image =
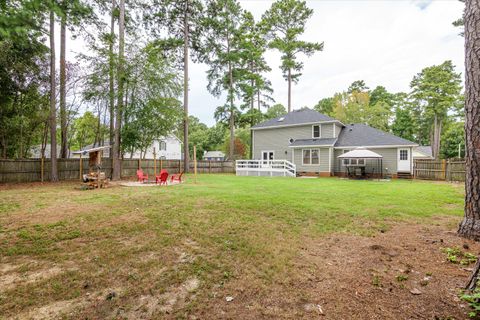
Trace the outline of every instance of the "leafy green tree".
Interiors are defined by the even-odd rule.
[[[440,152],[440,156],[447,159],[450,158],[463,158],[465,154],[465,135],[464,122],[455,122],[448,124],[442,134],[442,143]]]
[[[429,134],[431,141],[433,156],[438,159],[440,152],[442,128],[448,119],[450,112],[456,110],[462,98],[461,91],[461,78],[460,74],[455,72],[455,67],[451,61],[446,61],[440,65],[425,68],[418,74],[413,79],[410,85],[412,90],[411,94],[416,104],[419,115],[428,126]]]
[[[199,48],[199,60],[207,64],[209,68],[207,76],[209,82],[207,89],[215,96],[219,97],[224,90],[227,92],[227,102],[216,110],[216,119],[228,117],[230,133],[230,138],[229,157],[233,158],[235,138],[235,119],[239,112],[235,104],[235,100],[239,93],[239,87],[242,77],[242,66],[240,62],[241,48],[240,43],[243,35],[239,32],[241,26],[243,22],[244,15],[240,5],[237,0],[212,0],[207,3],[206,11],[201,20],[202,33],[196,40],[196,47]]]
[[[377,102],[375,105],[371,105],[369,92],[353,90],[352,93],[344,92],[335,94],[333,98],[333,110],[330,115],[334,118],[346,123],[362,123],[384,131],[388,131],[390,112],[390,106],[386,103],[382,101]]]
[[[94,143],[96,135],[96,127],[98,122],[98,118],[94,116],[93,112],[86,111],[82,116],[74,120],[72,129],[73,133],[72,145],[71,146],[73,150],[83,150],[86,146]]]
[[[408,99],[408,95],[404,93],[399,93],[394,96],[394,110],[395,108],[394,119],[391,128],[392,133],[398,136],[411,141],[418,141],[414,134],[418,131],[417,128],[417,123],[414,118],[412,110],[412,105]]]
[[[45,17],[45,7],[38,8],[38,3],[34,1],[5,1],[0,4],[0,151],[0,158],[25,157],[32,144],[37,143],[43,140],[48,118],[49,77],[48,72],[48,48],[44,43],[44,35],[42,27]]]
[[[164,44],[169,44],[169,51],[178,53],[177,57],[182,61],[182,66],[184,74],[183,79],[183,107],[184,111],[183,124],[183,140],[184,146],[189,146],[189,126],[188,122],[189,118],[188,114],[189,98],[188,94],[189,90],[189,64],[190,50],[193,49],[193,58],[197,52],[192,40],[192,32],[194,36],[198,33],[199,20],[203,12],[203,5],[202,1],[196,0],[153,0],[151,4],[144,13],[147,22],[157,24],[150,29],[157,38],[162,37],[162,31],[166,29],[170,37]],[[189,155],[188,148],[184,148],[184,172],[188,172],[189,168]],[[163,28],[157,28],[158,25]],[[178,50],[181,46],[182,50]]]
[[[273,119],[286,114],[287,112],[285,108],[282,104],[276,104],[272,106],[266,111],[264,116],[265,120]]]
[[[367,92],[369,91],[369,87],[367,87],[364,80],[356,80],[350,85],[347,91],[348,94],[350,94],[356,91],[357,92]]]
[[[307,56],[311,56],[317,51],[323,50],[324,43],[305,42],[298,38],[304,33],[306,24],[313,14],[313,10],[307,7],[305,1],[293,0],[278,0],[272,4],[271,8],[262,16],[262,23],[269,37],[269,48],[276,49],[282,53],[282,63],[280,67],[284,77],[288,83],[288,111],[292,111],[291,100],[291,82],[297,83],[302,73],[301,72],[304,66],[302,62],[298,61],[298,54],[302,53]]]
[[[264,114],[260,111],[257,109],[251,109],[246,112],[242,114],[240,114],[238,121],[238,123],[239,127],[243,128],[247,128],[257,124],[263,121],[264,119]]]
[[[255,22],[253,15],[249,12],[244,12],[243,19],[239,32],[242,36],[239,39],[240,55],[241,63],[243,67],[238,71],[242,73],[242,78],[240,86],[242,98],[244,102],[241,109],[249,108],[253,110],[256,102],[259,113],[262,107],[268,107],[270,103],[274,101],[271,95],[273,91],[270,81],[264,77],[264,73],[271,71],[264,57],[267,47],[267,42],[263,31],[260,25]],[[252,110],[250,114],[256,114]]]
[[[394,94],[388,92],[385,87],[381,86],[376,86],[370,93],[370,104],[373,105],[377,104],[379,102],[383,102],[387,104],[392,107],[393,107],[395,98]]]
[[[323,114],[328,115],[332,115],[334,106],[334,99],[331,97],[327,97],[329,98],[324,98],[319,101],[314,107],[315,110]]]
[[[144,154],[154,141],[169,134],[181,118],[181,104],[178,98],[181,92],[181,82],[170,62],[159,54],[164,50],[151,43],[144,48],[140,50],[132,60],[126,62],[128,78],[128,102],[124,106],[124,124],[122,128],[122,146],[132,153],[138,150]]]

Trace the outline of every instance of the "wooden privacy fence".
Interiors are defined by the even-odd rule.
[[[34,159],[8,160],[0,159],[0,183],[17,182],[33,182],[44,181],[50,181],[50,160]],[[122,178],[130,178],[136,176],[136,171],[140,168],[154,180],[154,170],[159,173],[161,169],[165,169],[170,173],[178,173],[183,171],[183,160],[155,160],[151,160],[129,159],[123,159],[121,163],[121,174]],[[59,180],[73,180],[80,179],[80,166],[82,166],[82,174],[88,173],[88,158],[83,158],[80,164],[80,159],[58,159],[58,170]],[[206,161],[202,160],[197,162],[197,173],[235,173],[235,166],[233,161]],[[105,157],[102,161],[102,169],[110,178],[112,171],[112,160]],[[194,167],[193,159],[189,164],[190,172],[193,173]]]
[[[415,178],[420,179],[434,180],[455,181],[465,181],[465,163],[464,159],[435,160],[425,159],[418,159],[414,161],[414,174]]]

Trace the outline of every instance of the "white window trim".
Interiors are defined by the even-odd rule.
[[[316,125],[312,125],[312,138],[315,139],[321,139],[322,135],[322,128],[321,124],[314,124]],[[315,137],[314,134],[314,127],[317,126],[319,127],[319,137]]]
[[[261,160],[264,161],[266,161],[263,159],[263,155],[266,151],[266,153],[272,153],[273,155],[273,160],[275,160],[275,151],[273,150],[262,150],[261,153]],[[269,159],[267,159],[267,161],[272,161]]]
[[[301,153],[302,161],[302,165],[305,166],[320,166],[321,157],[320,150],[319,148],[304,148],[306,149],[302,149],[302,155]],[[318,152],[318,164],[312,164],[312,150],[317,150]],[[310,163],[304,163],[304,151],[306,150],[310,150]]]

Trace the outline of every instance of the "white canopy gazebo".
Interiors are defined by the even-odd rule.
[[[345,172],[348,177],[363,177],[379,175],[383,178],[383,173],[382,166],[383,156],[376,153],[363,147],[359,147],[355,149],[338,156],[340,160],[340,165],[345,168]]]

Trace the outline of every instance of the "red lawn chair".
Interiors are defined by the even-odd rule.
[[[148,181],[148,175],[146,175],[142,172],[144,171],[140,169],[138,171],[137,169],[137,174],[138,182],[143,182]]]
[[[156,183],[157,185],[160,181],[160,185],[167,185],[168,175],[169,175],[167,171],[165,170],[161,170],[160,175],[156,175]]]
[[[183,172],[179,173],[181,174],[173,174],[171,177],[171,183],[175,182],[173,181],[178,181],[180,184],[182,181]]]

